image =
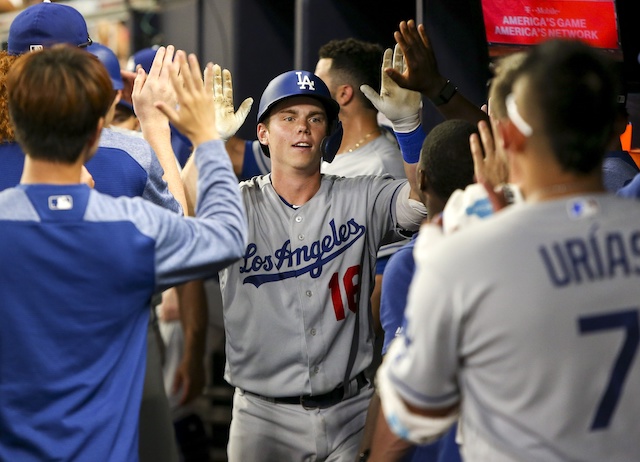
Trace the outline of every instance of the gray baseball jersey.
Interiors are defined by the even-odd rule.
[[[368,366],[372,358],[372,335],[368,308],[375,268],[376,252],[383,235],[395,225],[397,217],[405,213],[397,206],[398,198],[408,194],[406,180],[369,176],[348,179],[324,174],[319,191],[303,206],[295,208],[285,203],[272,187],[270,174],[240,183],[249,222],[249,238],[244,259],[221,272],[221,288],[223,297],[227,363],[225,377],[230,384],[261,395],[275,397],[325,393],[343,383],[356,321],[355,311],[359,309],[359,334],[357,353],[351,374],[351,379]],[[418,226],[424,214],[413,209],[414,229]]]
[[[369,143],[355,150],[337,155],[331,163],[323,162],[321,168],[322,173],[331,174],[348,177],[353,177],[361,175],[379,175],[388,174],[397,179],[406,178],[404,167],[404,162],[398,145],[395,140],[390,140],[384,133]]]
[[[415,251],[417,271],[410,290],[404,336],[397,338],[388,353],[389,376],[397,392],[408,402],[420,408],[442,408],[461,401],[465,461],[506,460],[539,461],[636,461],[640,453],[640,402],[635,394],[640,388],[640,366],[638,362],[640,295],[640,203],[602,194],[531,204],[521,204],[444,239],[426,253]]]

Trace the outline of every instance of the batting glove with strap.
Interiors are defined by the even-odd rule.
[[[406,133],[414,131],[420,124],[421,93],[402,88],[386,74],[385,69],[392,67],[402,74],[406,65],[402,51],[397,44],[394,50],[386,49],[383,58],[380,94],[367,85],[362,85],[360,89],[373,105],[391,121],[394,131],[400,133]]]

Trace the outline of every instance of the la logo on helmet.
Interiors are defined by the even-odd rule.
[[[308,75],[301,75],[304,73],[300,72],[296,72],[296,74],[298,78],[297,84],[301,90],[307,89],[311,90],[315,90],[315,83],[311,80],[310,80]]]

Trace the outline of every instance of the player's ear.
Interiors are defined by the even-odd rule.
[[[260,143],[264,145],[268,145],[268,127],[262,122],[260,122],[257,126],[257,138]]]
[[[496,144],[496,148],[504,151],[506,149],[504,137],[505,135],[505,131],[504,122],[500,119],[494,118],[490,118],[492,133],[493,133],[494,143]]]
[[[425,192],[427,192],[426,191],[428,187],[428,182],[426,173],[422,167],[418,166],[416,170],[416,177],[417,185],[420,191]]]
[[[339,105],[342,106],[346,105],[352,101],[354,97],[354,89],[351,85],[346,84],[338,86],[335,94],[335,98]]]
[[[527,139],[513,123],[509,119],[500,121],[496,124],[500,134],[502,147],[505,151],[518,152],[522,151],[526,144]]]

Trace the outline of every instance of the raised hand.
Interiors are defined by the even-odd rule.
[[[508,176],[508,167],[505,156],[496,151],[492,134],[486,121],[480,121],[478,125],[479,134],[472,134],[470,138],[470,146],[474,164],[475,177],[477,182],[483,185],[486,190],[494,210],[495,211],[502,209],[508,204],[503,192],[497,192],[496,188],[501,185],[507,182]]]
[[[390,68],[401,75],[405,70],[405,63],[402,50],[398,44],[394,50],[389,49],[385,50],[383,60],[381,86],[379,94],[368,85],[362,85],[360,88],[364,95],[371,101],[373,105],[391,121],[396,132],[410,132],[416,129],[420,123],[420,114],[421,96],[419,92],[409,90],[398,85],[385,71]]]
[[[226,140],[232,137],[243,124],[251,108],[253,102],[253,98],[246,98],[241,104],[237,111],[234,110],[233,95],[233,88],[231,74],[227,69],[221,70],[219,65],[214,65],[211,67],[208,65],[204,72],[205,86],[213,86],[214,106],[216,113],[216,121],[218,133],[222,139]]]
[[[394,32],[394,37],[403,54],[407,64],[401,71],[391,66],[385,69],[386,74],[401,87],[420,92],[430,98],[435,97],[446,83],[446,79],[440,75],[435,55],[432,48],[423,24],[416,26],[414,19],[400,22],[399,31]]]
[[[159,124],[167,125],[168,121],[165,115],[156,108],[155,103],[161,101],[168,105],[175,106],[176,102],[176,94],[170,79],[170,71],[173,61],[175,49],[172,45],[158,48],[148,76],[142,68],[137,69],[132,92],[132,98],[135,111],[144,133],[145,128],[155,127]]]
[[[157,101],[155,105],[179,131],[189,138],[194,147],[206,141],[214,139],[221,139],[216,127],[216,116],[214,92],[213,86],[204,84],[203,77],[197,57],[193,53],[186,57],[183,51],[179,51],[176,55],[175,59],[170,68],[170,78],[177,97],[177,105],[171,105],[163,101]],[[207,68],[213,68],[213,63],[208,63]]]

